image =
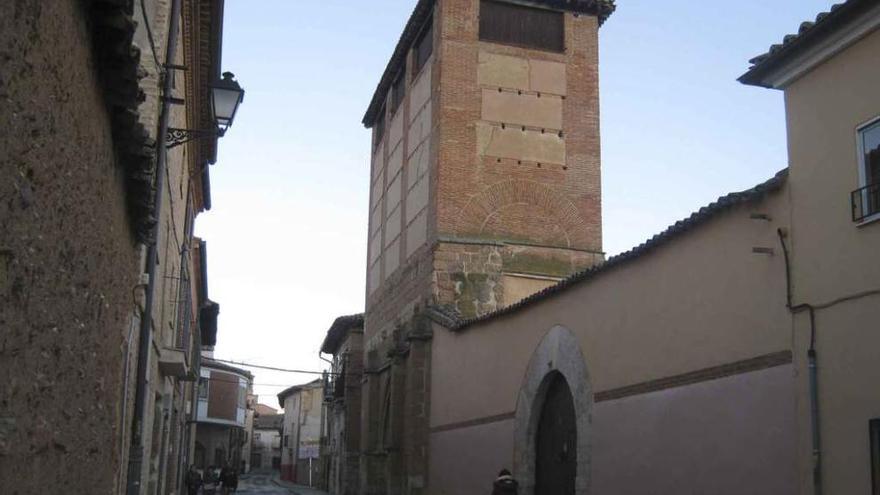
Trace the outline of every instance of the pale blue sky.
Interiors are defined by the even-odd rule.
[[[211,171],[213,210],[198,217],[196,232],[208,241],[210,297],[221,304],[217,357],[291,368],[322,369],[316,351],[335,316],[363,311],[364,292],[370,135],[359,122],[416,0],[226,0],[223,69],[234,72],[247,93],[234,126],[221,142],[218,162]],[[739,0],[735,2],[679,0],[617,0],[618,8],[600,31],[600,68],[604,247],[610,255],[627,250],[723,194],[759,183],[787,165],[782,93],[743,85],[735,81],[748,67],[747,61],[832,4],[826,0]],[[255,371],[257,384],[288,385],[309,381],[311,376]],[[279,386],[256,386],[261,402],[274,405]]]

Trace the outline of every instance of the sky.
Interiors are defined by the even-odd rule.
[[[321,370],[327,368],[317,352],[335,317],[364,311],[370,132],[359,123],[416,0],[225,0],[222,70],[234,72],[247,93],[232,128],[220,142],[218,162],[210,168],[213,209],[199,216],[195,233],[208,242],[209,297],[221,305],[216,358],[290,369]],[[782,92],[741,85],[736,80],[748,67],[748,61],[831,5],[827,0],[739,0],[735,2],[679,0],[617,0],[617,10],[600,30],[600,94],[604,248],[609,256],[632,248],[724,194],[754,186],[787,166]],[[288,386],[310,381],[316,376],[251,369],[259,402],[278,408],[276,394]]]

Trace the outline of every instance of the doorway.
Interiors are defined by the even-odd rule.
[[[577,337],[565,327],[555,326],[547,332],[532,354],[519,392],[514,422],[514,475],[520,483],[520,492],[524,495],[590,495],[590,479],[592,391],[587,368]]]
[[[555,372],[548,378],[550,381],[540,415],[536,437],[535,493],[543,495],[574,495],[577,472],[577,428],[573,396],[565,379],[561,373]]]

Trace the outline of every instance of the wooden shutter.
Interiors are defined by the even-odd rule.
[[[564,31],[564,16],[562,12],[547,10],[490,0],[481,0],[479,34],[481,40],[555,52],[563,52],[565,48]]]

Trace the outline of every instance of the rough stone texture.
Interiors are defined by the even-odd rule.
[[[0,446],[0,476],[5,494],[44,493],[48,487],[62,487],[72,493],[115,493],[119,466],[120,415],[124,353],[138,279],[139,254],[126,214],[124,178],[115,163],[110,123],[91,54],[91,40],[81,2],[65,1],[16,0],[0,2],[0,150],[0,250],[5,266],[0,302]]]
[[[434,253],[434,289],[435,299],[451,305],[462,317],[472,317],[491,312],[514,303],[522,298],[522,293],[514,290],[510,296],[505,293],[504,280],[511,274],[562,278],[582,268],[601,262],[601,255],[594,253],[555,248],[519,245],[452,242],[444,242],[438,245]]]

